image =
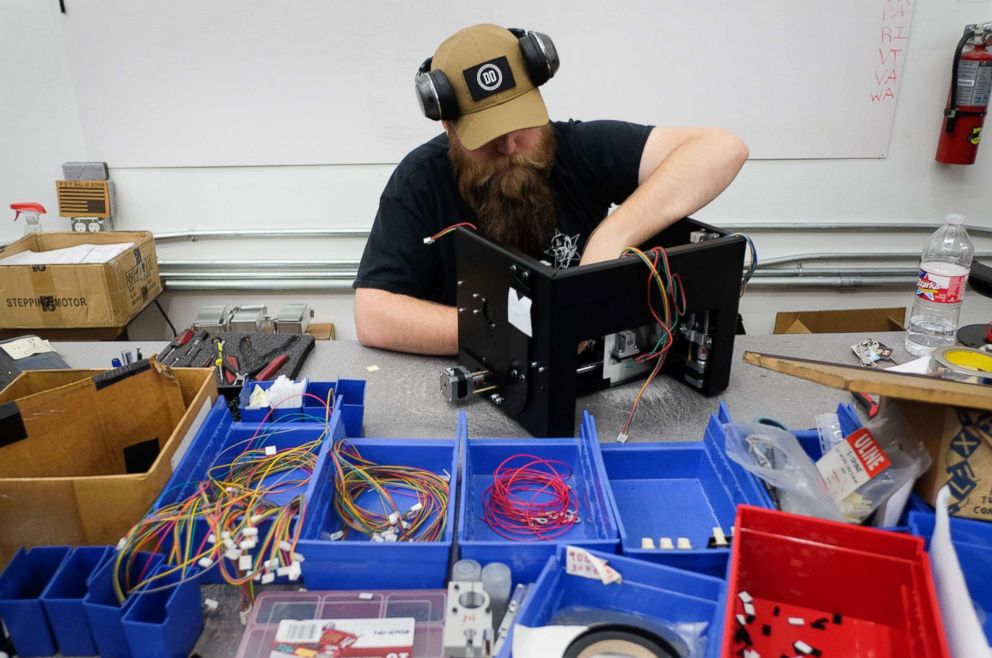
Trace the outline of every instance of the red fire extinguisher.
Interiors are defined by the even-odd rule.
[[[992,43],[992,22],[981,25],[970,25],[966,27],[963,36],[957,46],[953,63],[951,84],[940,137],[935,159],[940,163],[965,165],[974,164],[992,91],[992,53],[987,49]]]

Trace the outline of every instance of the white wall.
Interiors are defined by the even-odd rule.
[[[974,167],[946,167],[933,161],[953,49],[965,23],[992,19],[992,2],[953,2],[949,0],[918,0],[888,159],[879,160],[798,160],[749,162],[731,189],[697,216],[714,224],[741,222],[934,222],[950,211],[964,212],[970,223],[992,228],[992,146],[985,144]],[[371,223],[382,186],[392,169],[392,164],[229,168],[121,169],[110,163],[118,191],[117,228],[163,231],[191,228],[282,227],[293,228],[318,227],[367,228]],[[0,5],[0,89],[33,88],[33,93],[0,104],[0,203],[37,199],[55,206],[53,184],[62,161],[86,158],[61,42],[57,0],[4,0]],[[229,243],[171,243],[160,246],[159,259],[286,258],[358,258],[362,240],[249,241]],[[903,305],[911,303],[911,290],[860,293],[748,293],[742,304],[750,332],[769,332],[775,310]],[[163,303],[176,325],[190,323],[200,304],[210,300],[268,303],[274,311],[282,300],[309,301],[317,308],[318,320],[336,322],[339,337],[354,337],[348,294],[301,295],[165,293]],[[869,254],[891,250],[919,251],[923,235],[866,237],[862,234],[779,236],[763,233],[756,236],[762,257],[821,251],[857,251]],[[153,308],[133,323],[132,335],[140,338],[165,337],[164,326]],[[973,294],[966,302],[963,320],[970,323],[992,319],[992,303]],[[0,241],[15,238],[21,229],[6,223],[0,224]],[[414,102],[396,111],[408,113],[410,121],[420,121]],[[796,35],[796,51],[782,56],[801,56],[802,35]],[[984,240],[978,248],[992,252],[992,244]],[[831,130],[830,126],[812,125],[809,130]]]

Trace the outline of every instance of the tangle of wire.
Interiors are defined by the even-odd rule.
[[[482,498],[483,520],[495,534],[510,540],[523,542],[549,540],[565,534],[574,526],[581,522],[577,497],[569,482],[573,476],[571,466],[564,461],[544,459],[528,454],[515,454],[503,460],[493,473],[493,482],[484,490]]]
[[[378,541],[437,542],[443,539],[446,526],[450,476],[443,476],[429,470],[411,466],[380,464],[362,456],[357,446],[343,439],[332,446],[330,457],[336,471],[334,508],[345,527]],[[360,496],[372,492],[379,505],[359,504]],[[402,507],[398,501],[406,502]]]
[[[727,237],[742,237],[746,242],[750,252],[750,257],[747,268],[742,277],[740,296],[743,296],[746,290],[746,286],[750,281],[758,267],[758,258],[756,248],[753,241],[748,235],[740,233],[732,233]]]
[[[627,247],[620,256],[633,255],[639,258],[649,269],[647,281],[647,306],[660,329],[660,337],[651,350],[635,357],[635,361],[639,363],[655,362],[654,366],[635,396],[625,421],[618,435],[618,441],[625,441],[643,394],[660,372],[674,341],[674,336],[679,320],[686,310],[686,299],[679,274],[671,274],[667,251],[659,246],[646,251],[633,247]],[[653,289],[657,289],[657,297],[660,301],[661,310],[655,308]]]
[[[284,505],[276,505],[270,497],[305,488],[313,476],[320,447],[328,434],[332,402],[304,392],[304,396],[318,400],[325,410],[325,426],[318,436],[297,445],[278,449],[269,441],[283,434],[297,432],[303,416],[290,415],[278,421],[267,422],[278,404],[274,404],[250,438],[227,445],[214,458],[192,494],[147,515],[130,529],[121,540],[115,557],[113,587],[118,602],[123,603],[132,591],[151,592],[168,589],[201,576],[201,571],[216,565],[225,582],[242,588],[243,609],[255,599],[255,582],[273,582],[276,576],[291,576],[303,558],[296,552],[306,508],[305,495],[297,495]],[[142,552],[159,553],[164,551],[164,566],[151,574],[152,561],[139,559]],[[242,568],[242,555],[252,563]]]
[[[474,231],[478,231],[476,225],[470,222],[461,222],[449,226],[431,236],[424,238],[424,244],[432,244],[440,238],[450,233],[454,232],[457,228],[462,227],[470,229]]]

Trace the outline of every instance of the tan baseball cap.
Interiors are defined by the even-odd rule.
[[[503,27],[490,24],[481,24],[460,30],[443,42],[432,57],[431,70],[441,69],[450,82],[458,102],[459,117],[451,122],[460,141],[468,150],[475,150],[491,140],[513,131],[545,125],[549,120],[547,110],[539,90],[531,81],[516,36]]]

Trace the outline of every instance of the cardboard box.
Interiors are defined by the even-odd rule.
[[[906,307],[895,307],[893,308],[882,308],[781,312],[777,313],[773,334],[868,333],[904,330]]]
[[[756,353],[746,352],[743,359],[748,363],[836,388],[882,396],[880,414],[887,413],[892,406],[904,415],[909,427],[925,444],[933,461],[930,470],[917,481],[916,491],[932,505],[939,490],[946,484],[950,484],[951,498],[950,512],[956,516],[992,521],[992,386],[951,381],[922,375],[897,373],[876,369],[832,364]]]
[[[26,251],[46,251],[84,244],[107,244],[133,242],[135,247],[104,264],[0,265],[0,325],[6,329],[118,327],[125,325],[162,292],[153,238],[151,232],[108,232],[104,233],[44,233],[25,236],[5,249],[0,256],[4,257]]]
[[[313,336],[318,340],[335,340],[335,325],[332,323],[310,323],[306,333]]]
[[[147,510],[174,470],[218,394],[213,369],[169,369],[152,359],[113,370],[57,370],[24,372],[0,394],[0,568],[11,558],[18,547],[59,544],[82,545],[114,544]]]

